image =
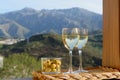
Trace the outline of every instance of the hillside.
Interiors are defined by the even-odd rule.
[[[94,13],[84,9],[75,7],[76,8],[65,9],[61,9],[45,10],[46,9],[41,10],[37,10],[30,8],[25,8],[21,10],[11,12],[3,14],[0,15],[0,36],[12,37],[16,37],[23,38],[23,37],[27,38],[37,33],[45,33],[54,32],[60,34],[63,27],[86,27],[90,30],[88,31],[91,32],[98,30],[102,30],[102,15]],[[9,27],[9,29],[7,30],[3,29],[7,27]],[[17,33],[16,35],[13,33]],[[12,28],[13,27],[15,28]]]
[[[32,70],[33,71],[40,70],[41,65],[40,63],[41,57],[61,57],[62,59],[62,69],[68,69],[69,59],[69,54],[68,50],[64,47],[61,37],[61,35],[59,35],[50,33],[48,34],[41,34],[33,35],[33,36],[29,38],[29,40],[22,41],[16,44],[10,45],[0,45],[0,55],[3,55],[4,57],[4,66],[2,70],[0,67],[0,78],[10,78],[27,77],[31,77]],[[83,48],[83,54],[82,52],[83,58],[83,66],[88,68],[89,67],[97,66],[101,65],[102,57],[102,34],[100,33],[98,33],[94,35],[89,35],[89,39],[87,44],[85,48]],[[74,69],[78,69],[79,63],[78,55],[78,51],[79,50],[75,49],[73,51],[73,67]]]
[[[0,37],[6,38],[4,37],[10,38],[14,37],[19,38],[25,38],[25,35],[30,31],[28,29],[19,24],[14,21],[8,19],[2,18],[0,20]]]
[[[15,53],[27,53],[32,56],[37,57],[35,58],[40,59],[42,57],[62,57],[64,62],[65,63],[69,63],[67,62],[69,57],[68,56],[68,50],[64,47],[61,37],[61,35],[47,34],[37,34],[39,35],[35,35],[29,38],[31,39],[27,40],[26,40],[13,45],[3,45],[1,49],[0,54],[1,54],[7,57],[8,56]],[[87,66],[87,67],[90,66],[94,66],[102,64],[100,62],[98,63],[95,61],[99,61],[101,59],[102,47],[102,41],[99,40],[100,36],[102,39],[102,35],[98,34],[94,36],[90,36],[89,39],[87,46],[83,49],[83,60],[84,64],[85,62],[84,67]],[[78,66],[79,65],[75,63],[78,62],[78,57],[77,57],[78,55],[77,50],[76,48],[73,52],[73,58],[75,59],[74,62],[74,66]],[[95,58],[96,60],[93,59]],[[64,65],[65,67],[65,64]]]

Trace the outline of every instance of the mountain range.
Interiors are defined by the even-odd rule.
[[[90,30],[88,31],[91,32],[98,30],[101,31],[102,29],[102,15],[89,11],[88,10],[76,7],[67,9],[58,9],[46,10],[48,9],[37,10],[30,8],[27,7],[21,10],[15,11],[14,11],[2,14],[0,14],[0,37],[4,37],[11,38],[15,37],[20,38],[27,38],[35,34],[39,34],[50,33],[50,32],[54,33],[61,34],[62,28],[65,27],[86,27]]]

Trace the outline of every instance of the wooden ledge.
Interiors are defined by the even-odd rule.
[[[88,71],[90,72],[86,72],[77,74],[62,74],[64,73],[51,75],[42,74],[41,71],[34,72],[32,73],[33,75],[33,80],[94,80],[109,79],[120,79],[120,71],[117,69],[110,68],[104,67],[100,67],[96,68],[90,69]]]

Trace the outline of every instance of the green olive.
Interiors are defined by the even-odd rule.
[[[44,60],[43,63],[43,71],[46,72],[53,72],[60,71],[61,61],[61,60],[54,59],[50,59],[48,60]]]
[[[56,65],[57,64],[51,64],[51,68],[54,69],[55,69]]]
[[[45,71],[46,72],[51,72],[51,69],[50,68],[46,68]]]
[[[54,72],[58,71],[56,69],[52,69],[53,73]]]

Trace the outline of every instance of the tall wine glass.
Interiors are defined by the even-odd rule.
[[[63,28],[62,31],[62,39],[65,47],[69,50],[69,54],[70,58],[69,68],[68,72],[64,72],[67,73],[73,73],[72,64],[72,52],[73,48],[77,45],[78,42],[80,37],[79,33],[79,31],[80,33],[79,28]]]
[[[79,69],[76,71],[74,71],[79,73],[80,72],[89,72],[87,70],[83,70],[82,63],[82,48],[85,47],[88,40],[88,29],[84,28],[80,28],[80,37],[79,41],[77,45],[79,56]]]

